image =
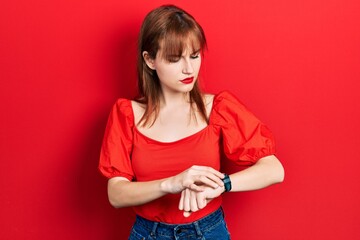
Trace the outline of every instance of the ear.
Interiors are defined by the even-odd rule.
[[[147,51],[144,51],[142,54],[144,60],[147,65],[150,69],[155,70],[155,68],[154,59],[152,58],[151,57]]]

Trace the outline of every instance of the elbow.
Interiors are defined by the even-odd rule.
[[[269,185],[280,183],[281,183],[284,181],[285,175],[285,171],[283,166],[279,160],[273,155],[266,158],[261,162],[266,166],[266,170],[265,170],[267,177],[267,181]]]
[[[281,166],[281,170],[280,168],[277,179],[277,183],[282,183],[284,180],[285,176],[285,172],[283,166]]]
[[[126,202],[124,195],[123,197],[121,193],[113,193],[109,192],[108,195],[108,199],[111,206],[117,209],[119,208],[128,207],[132,205],[127,201]]]
[[[108,181],[108,189],[107,187],[108,198],[110,205],[115,208],[120,208],[129,206],[129,205],[126,200],[126,198],[124,194],[124,187],[128,182],[128,180],[125,180],[117,178],[113,178]]]
[[[114,199],[109,196],[109,198],[108,199],[111,206],[117,209],[118,208],[124,207],[122,205],[122,204],[115,199]]]
[[[122,208],[132,206],[132,204],[128,202],[123,200],[124,198],[120,195],[114,196],[110,196],[109,194],[108,198],[109,202],[112,207],[117,208],[115,209]]]
[[[284,181],[285,175],[285,171],[283,166],[280,162],[279,160],[277,163],[276,170],[273,172],[275,173],[273,177],[274,183],[282,183]]]

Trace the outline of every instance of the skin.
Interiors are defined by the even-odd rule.
[[[161,48],[153,60],[147,52],[143,52],[143,57],[148,67],[157,72],[159,78],[162,91],[159,116],[151,127],[137,127],[142,134],[161,142],[170,142],[178,140],[193,134],[205,128],[207,124],[200,116],[196,116],[198,121],[194,122],[190,116],[190,107],[188,93],[193,87],[195,82],[189,84],[185,84],[179,81],[189,77],[197,78],[201,64],[201,56],[198,51],[188,47],[181,56],[170,61],[162,58]],[[135,206],[147,203],[170,193],[181,193],[181,197],[179,203],[179,209],[184,211],[184,216],[188,216],[193,212],[197,211],[203,208],[213,199],[217,197],[225,191],[222,179],[224,175],[216,170],[206,166],[193,166],[177,175],[168,178],[145,182],[131,182],[127,179],[122,177],[115,177],[108,180],[108,194],[110,203],[115,207]],[[276,183],[282,182],[284,178],[284,170],[279,160],[273,155],[259,159],[257,163],[247,169],[230,175],[232,186],[232,192],[245,191],[260,189]],[[134,113],[135,123],[139,121],[144,112],[143,106],[136,102],[132,102],[132,105]],[[204,99],[208,114],[210,113],[212,106],[213,95],[205,95]]]
[[[191,77],[197,78],[200,69],[201,61],[201,57],[198,52],[188,48],[179,59],[170,62],[160,57],[161,56],[161,49],[158,53],[155,59],[150,58],[147,52],[143,52],[143,57],[149,68],[156,71],[160,79],[162,92],[159,115],[152,127],[138,127],[138,130],[148,137],[163,142],[169,142],[177,140],[195,133],[207,126],[206,122],[200,120],[195,124],[190,118],[190,108],[188,100],[188,92],[193,88],[195,81],[190,84],[185,84],[179,81],[186,78]],[[206,187],[216,189],[223,186],[222,178],[225,176],[218,171],[210,167],[204,166],[192,166],[192,167],[177,175],[168,178],[145,182],[131,182],[125,178],[121,177],[115,177],[108,180],[108,194],[110,203],[115,207],[123,207],[140,205],[154,200],[170,193],[179,193],[186,189],[190,189],[195,192],[199,192],[204,191]],[[144,112],[144,108],[137,102],[132,102],[133,109],[134,113],[135,123],[139,121]],[[201,119],[199,115],[196,119]]]
[[[257,161],[254,165],[242,171],[237,172],[233,174],[229,175],[232,185],[231,193],[232,192],[249,191],[264,188],[268,186],[273,184],[282,182],[284,178],[284,171],[283,167],[278,159],[274,155],[270,155],[262,158]],[[179,204],[179,209],[184,211],[184,216],[190,216],[191,212],[195,212],[203,208],[213,199],[221,195],[225,190],[223,186],[216,189],[212,189],[207,187],[206,186],[204,191],[200,192],[196,192],[189,189],[182,191],[181,198]]]

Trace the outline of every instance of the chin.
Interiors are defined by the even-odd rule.
[[[181,92],[187,93],[191,91],[194,87],[194,84],[191,84],[191,86],[185,86],[185,87],[181,89]]]

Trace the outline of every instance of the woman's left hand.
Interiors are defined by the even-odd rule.
[[[191,212],[195,212],[199,210],[204,208],[211,200],[221,195],[224,191],[224,187],[219,187],[214,189],[214,188],[206,186],[202,186],[204,187],[204,191],[200,192],[197,192],[192,190],[188,188],[184,189],[181,193],[181,197],[179,203],[179,209],[183,211],[184,211],[184,216],[186,217],[190,216]]]

